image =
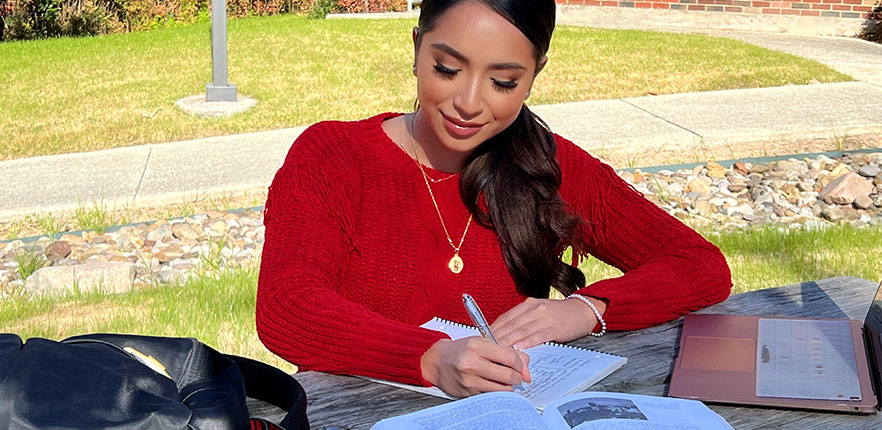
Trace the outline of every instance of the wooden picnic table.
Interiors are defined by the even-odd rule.
[[[335,427],[348,430],[368,429],[380,419],[412,412],[450,401],[444,399],[347,376],[332,375],[319,372],[302,372],[295,375],[307,392],[309,418],[312,430],[324,430]],[[725,302],[703,309],[700,313],[848,318],[863,320],[879,283],[854,277],[839,277],[731,295]],[[585,337],[570,344],[627,357],[629,363],[592,387],[588,391],[606,391],[665,396],[677,351],[682,319],[642,330],[626,332],[611,332],[601,338]],[[780,429],[882,429],[882,413],[870,415],[805,411],[758,407],[743,407],[707,404],[737,429],[775,428]],[[281,413],[252,402],[252,412],[276,420],[280,419]]]

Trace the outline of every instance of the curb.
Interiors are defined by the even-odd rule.
[[[869,148],[865,149],[841,151],[833,151],[812,153],[780,155],[778,156],[756,157],[730,160],[711,160],[717,163],[728,169],[736,162],[749,162],[755,164],[765,164],[770,162],[786,160],[793,158],[799,159],[806,158],[817,158],[821,156],[825,156],[829,158],[839,158],[849,154],[882,153],[882,148]],[[676,171],[683,169],[692,169],[696,167],[705,165],[708,162],[695,162],[695,163],[655,166],[616,169],[617,172],[628,172],[632,173],[638,170],[643,173],[657,173],[663,170]]]

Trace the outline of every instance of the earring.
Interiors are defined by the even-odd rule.
[[[413,73],[416,73],[416,66],[415,61],[412,66],[412,69]]]
[[[530,97],[531,93],[531,90],[527,90],[529,91],[526,94],[526,95],[525,99]]]

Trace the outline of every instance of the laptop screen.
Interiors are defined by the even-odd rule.
[[[867,344],[868,355],[871,375],[876,385],[876,392],[879,403],[877,404],[882,405],[882,283],[881,281],[869,309],[864,323],[865,337]]]

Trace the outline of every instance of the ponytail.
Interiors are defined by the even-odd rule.
[[[566,296],[585,286],[585,277],[579,269],[563,262],[560,257],[564,248],[569,245],[580,246],[579,232],[582,219],[568,213],[559,192],[561,184],[561,171],[556,157],[557,145],[546,124],[523,105],[518,116],[510,126],[478,147],[461,172],[460,191],[463,201],[478,223],[496,230],[505,262],[519,292],[532,297],[547,298],[552,285]],[[483,197],[483,205],[478,202]]]

